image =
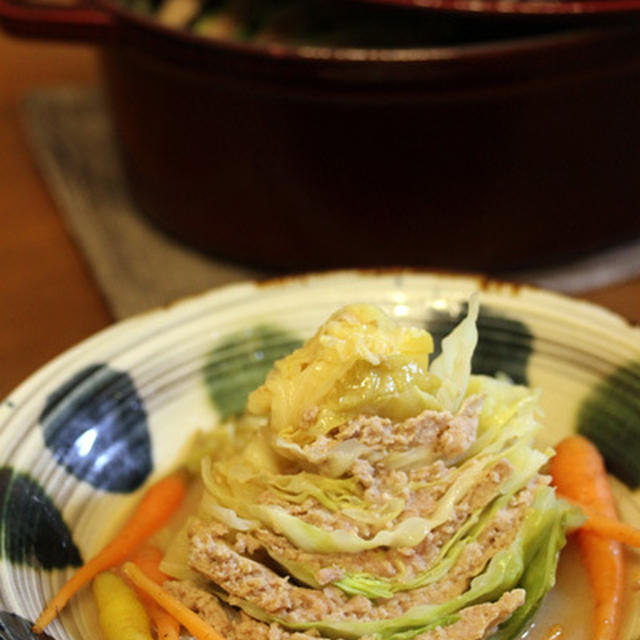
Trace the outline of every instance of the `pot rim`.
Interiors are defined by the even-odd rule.
[[[121,26],[125,24],[131,25],[138,34],[143,31],[176,43],[187,43],[191,48],[251,58],[267,58],[284,62],[322,62],[358,66],[374,64],[392,66],[458,61],[487,60],[503,58],[508,54],[519,57],[579,49],[602,43],[636,41],[640,34],[640,13],[635,14],[639,20],[623,23],[616,20],[611,24],[596,24],[588,20],[588,15],[577,16],[577,21],[570,20],[565,27],[549,32],[503,39],[459,44],[434,45],[422,47],[389,48],[300,45],[236,41],[228,39],[217,39],[188,30],[164,25],[152,17],[141,14],[124,7],[115,0],[93,0],[95,6],[112,15]],[[456,10],[445,12],[454,18],[463,14],[475,15],[469,11]],[[409,2],[419,2],[424,0],[390,0],[406,9]],[[527,20],[526,16],[503,15],[500,19]],[[481,3],[485,0],[452,0],[465,4]],[[486,0],[492,3],[514,4],[514,0]],[[475,17],[482,19],[487,18],[476,12]],[[377,4],[386,0],[370,0]],[[515,0],[517,4],[530,0]],[[554,19],[553,14],[542,19]],[[449,0],[432,0],[437,3]],[[341,1],[361,1],[357,0],[336,0]]]

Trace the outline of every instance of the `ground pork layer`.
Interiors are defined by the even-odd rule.
[[[407,580],[428,569],[437,557],[440,550],[472,513],[487,506],[499,493],[500,487],[513,471],[508,461],[499,460],[482,474],[475,485],[455,505],[451,518],[428,533],[422,542],[411,548],[387,549],[370,549],[357,554],[345,553],[314,553],[297,548],[285,537],[265,529],[249,533],[237,533],[232,543],[233,549],[242,554],[251,554],[260,548],[266,549],[277,562],[302,563],[312,571],[317,584],[323,586],[340,579],[345,573],[361,572],[384,578],[393,578],[402,573]],[[437,482],[428,487],[423,498],[417,497],[407,508],[407,513],[413,516],[428,517],[434,512],[437,498],[442,497],[444,491]],[[229,532],[216,522],[202,527],[209,526],[219,538]],[[335,514],[323,509],[323,518],[330,519]],[[299,515],[300,509],[294,509],[292,515]],[[315,505],[313,509],[320,510],[321,506]],[[428,490],[433,493],[427,496]]]
[[[483,404],[483,396],[474,395],[467,398],[458,412],[426,410],[416,416],[400,422],[395,422],[387,418],[363,415],[352,419],[324,434],[302,448],[303,457],[314,464],[321,464],[326,461],[336,446],[347,440],[356,440],[371,450],[386,455],[392,452],[404,452],[417,447],[429,448],[435,459],[452,460],[465,452],[476,439],[479,415]]]
[[[336,587],[329,586],[322,589],[315,589],[297,585],[260,562],[238,553],[223,537],[219,529],[195,522],[189,533],[190,541],[189,566],[213,582],[229,595],[229,601],[233,604],[249,603],[270,615],[294,624],[323,619],[342,620],[378,620],[395,618],[420,605],[443,603],[464,592],[472,579],[482,571],[493,556],[512,542],[532,502],[535,488],[545,480],[541,477],[529,487],[518,492],[502,509],[498,510],[474,542],[467,544],[445,576],[423,587],[398,592],[387,600],[373,601],[361,595],[350,597]]]
[[[186,581],[169,581],[163,586],[167,591],[205,620],[228,640],[326,640],[314,630],[305,632],[289,631],[277,623],[269,624],[253,619],[242,611],[231,607],[223,603],[214,595]],[[523,589],[515,589],[502,595],[500,599],[494,603],[485,603],[468,607],[460,611],[458,620],[447,626],[439,627],[416,636],[413,640],[483,640],[493,633],[494,629],[524,603],[525,595]],[[363,636],[362,640],[375,640]]]

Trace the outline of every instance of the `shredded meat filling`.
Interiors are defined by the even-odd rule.
[[[475,511],[488,505],[498,494],[500,485],[512,472],[511,465],[502,459],[487,470],[472,489],[465,495],[455,507],[451,518],[440,526],[436,527],[416,547],[384,550],[376,549],[366,550],[358,554],[342,553],[314,553],[297,548],[285,537],[261,528],[248,534],[238,533],[233,549],[243,554],[249,549],[265,548],[275,560],[302,563],[314,569],[314,578],[319,585],[324,586],[339,579],[347,572],[363,572],[384,578],[392,578],[401,573],[409,578],[429,568],[444,543],[451,538],[461,524]],[[426,517],[432,513],[434,496],[426,496],[430,487],[424,491],[425,497],[422,506],[419,497],[412,501],[405,514]],[[445,491],[439,488],[437,495],[441,496]],[[213,527],[220,526],[212,522]]]
[[[454,459],[464,453],[476,439],[478,419],[483,403],[483,396],[475,395],[467,398],[458,412],[426,410],[421,413],[402,422],[394,422],[390,419],[365,415],[359,416],[335,428],[303,448],[304,456],[314,464],[320,464],[327,459],[334,447],[347,440],[356,440],[373,450],[388,453],[392,451],[406,451],[415,447],[427,447],[431,449],[434,457],[445,461]]]
[[[260,503],[279,506],[284,509],[291,515],[295,516],[308,523],[328,531],[339,530],[350,531],[366,539],[370,538],[382,529],[392,529],[400,522],[411,517],[429,517],[435,510],[439,501],[456,480],[456,472],[437,462],[429,467],[434,467],[430,476],[423,472],[412,473],[393,472],[399,494],[406,501],[402,510],[395,518],[386,521],[384,525],[377,526],[356,521],[343,513],[330,510],[313,498],[309,498],[300,504],[292,503],[262,495]],[[500,483],[506,479],[512,470],[508,462],[504,460],[499,460],[485,471],[478,480],[477,484],[464,498],[456,508],[456,513],[464,516],[469,498],[476,492],[480,493],[497,489]],[[398,496],[385,488],[372,504],[371,509],[375,509],[377,504],[381,509],[389,500]],[[367,491],[380,492],[379,485],[373,484]],[[404,491],[410,484],[416,487],[411,491]]]
[[[214,595],[188,582],[182,581],[169,581],[163,587],[186,606],[205,620],[228,640],[325,640],[316,630],[301,632],[290,632],[277,623],[268,624],[254,619],[241,611],[224,604]],[[485,603],[464,608],[459,613],[459,618],[450,625],[442,626],[416,636],[416,640],[482,640],[486,638],[523,603],[525,595],[523,589],[514,589],[502,595],[500,599],[494,603]],[[364,637],[360,640],[373,640],[373,638]]]
[[[186,606],[207,622],[227,640],[310,640],[310,638],[321,640],[321,636],[314,630],[302,633],[298,632],[289,632],[280,625],[276,623],[267,624],[250,617],[241,610],[226,605],[214,595],[203,589],[187,581],[169,581],[164,584],[164,589],[179,600]]]
[[[480,573],[494,554],[509,545],[517,533],[518,527],[533,499],[533,490],[527,487],[514,496],[506,506],[495,514],[476,541],[467,546],[444,577],[426,586],[395,594],[392,598],[376,603],[362,596],[349,597],[334,587],[326,587],[321,590],[297,586],[260,563],[243,556],[232,549],[226,541],[214,535],[206,527],[195,525],[190,533],[190,566],[228,593],[232,604],[251,603],[269,614],[292,623],[324,619],[349,620],[376,620],[394,618],[419,605],[442,603],[464,592],[472,578]]]

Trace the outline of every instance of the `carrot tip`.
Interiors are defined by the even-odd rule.
[[[138,546],[165,524],[183,500],[187,486],[187,477],[182,471],[178,471],[156,482],[148,488],[134,512],[129,518],[115,538],[90,560],[81,566],[61,588],[43,610],[33,626],[41,632],[59,613],[74,595],[100,572],[118,565]]]

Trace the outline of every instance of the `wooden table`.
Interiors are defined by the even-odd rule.
[[[66,230],[39,176],[26,143],[20,123],[19,112],[20,99],[30,88],[58,84],[90,85],[100,82],[95,52],[89,47],[14,40],[0,33],[0,219],[2,223],[0,234],[0,397],[4,397],[15,385],[50,358],[113,321],[82,257]],[[640,277],[632,281],[590,293],[585,297],[620,313],[635,322],[640,322]]]
[[[0,34],[0,218],[2,225],[0,232],[0,398],[4,397],[16,384],[52,357],[87,336],[108,325],[112,320],[83,259],[69,236],[37,171],[26,143],[19,117],[20,98],[32,87],[50,84],[92,84],[97,82],[97,63],[94,51],[88,47],[47,44],[16,40]]]

